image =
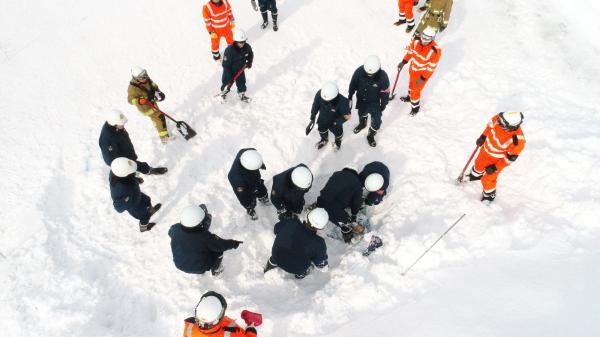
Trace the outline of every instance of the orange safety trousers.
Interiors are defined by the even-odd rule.
[[[221,29],[216,29],[213,31],[217,34],[217,38],[211,38],[211,51],[214,53],[218,53],[220,50],[220,44],[221,38],[225,38],[226,41],[228,45],[232,45],[233,43],[233,36],[232,29],[230,28],[225,28]]]
[[[398,6],[401,20],[404,16],[405,21],[413,21],[414,17],[413,11],[414,1],[412,0],[398,0]]]
[[[483,173],[483,176],[481,177],[481,181],[484,191],[488,193],[495,190],[498,176],[506,166],[502,165],[496,165],[498,169],[492,174],[488,174],[484,171],[486,167],[493,164],[497,164],[499,160],[504,160],[492,156],[487,153],[483,148],[481,148],[475,160],[474,166],[474,170],[478,173]]]
[[[409,70],[409,94],[411,102],[415,102],[415,103],[419,101],[421,96],[421,92],[423,89],[427,81],[422,81],[422,83],[418,84],[417,85],[417,81],[421,76],[421,72],[417,71],[413,71],[414,70]]]

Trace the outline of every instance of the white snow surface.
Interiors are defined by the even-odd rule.
[[[3,0],[0,13],[1,138],[0,321],[4,336],[179,336],[200,295],[209,289],[222,293],[229,302],[228,315],[237,319],[243,308],[261,312],[266,322],[258,329],[260,336],[600,336],[600,229],[600,122],[599,5],[598,1],[455,1],[449,28],[437,40],[444,52],[439,67],[423,93],[422,110],[416,118],[408,117],[409,105],[394,99],[386,109],[377,148],[369,148],[363,134],[351,134],[358,116],[346,123],[343,149],[315,151],[316,133],[304,136],[313,95],[325,80],[334,80],[346,95],[351,74],[368,54],[378,54],[391,79],[410,37],[392,24],[397,18],[396,1],[326,0],[279,0],[280,32],[259,29],[260,17],[246,0],[231,0],[238,26],[246,29],[257,58],[248,74],[248,95],[254,99],[250,106],[233,99],[223,105],[215,101],[222,69],[211,60],[208,36],[201,17],[201,1],[147,1]],[[266,183],[270,189],[271,176],[303,161],[317,174],[306,201],[313,202],[331,173],[348,165],[359,168],[373,160],[383,160],[391,169],[391,186],[385,202],[372,210],[372,223],[385,245],[370,257],[362,257],[360,249],[327,238],[330,269],[298,281],[280,271],[261,273],[273,242],[274,208],[258,207],[259,221],[249,222],[225,178],[237,150],[250,146],[258,148],[267,162]],[[139,233],[135,219],[113,210],[107,183],[108,169],[102,161],[97,141],[107,111],[113,108],[124,110],[130,120],[127,126],[141,160],[170,168],[167,176],[148,176],[141,189],[164,206],[155,219],[159,223],[150,233]],[[479,202],[480,184],[453,185],[486,122],[498,111],[524,110],[527,146],[517,162],[500,175],[497,200],[489,207]],[[173,266],[167,231],[178,220],[180,211],[189,204],[206,203],[214,215],[212,232],[244,241],[240,248],[225,253],[225,271],[221,278],[183,274]],[[192,125],[199,133],[191,142],[178,138],[164,147],[159,141],[152,124],[125,101],[130,66],[143,65],[168,97],[160,106]],[[462,212],[468,215],[404,277],[400,275]],[[405,93],[407,75],[402,73],[397,93]]]

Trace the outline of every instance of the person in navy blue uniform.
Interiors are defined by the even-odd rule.
[[[257,197],[263,204],[269,204],[269,198],[267,189],[261,176],[260,169],[266,169],[261,156],[254,148],[245,148],[240,150],[237,154],[228,174],[228,179],[236,196],[241,204],[246,210],[253,221],[258,219],[255,210]]]
[[[388,186],[389,186],[390,172],[387,166],[381,162],[375,161],[366,165],[360,173],[359,176],[364,185],[367,190],[374,189],[374,191],[368,193],[365,199],[364,203],[369,206],[378,205],[386,195]],[[379,184],[376,180],[380,179],[375,175],[380,175],[383,179],[383,184],[379,188]],[[370,185],[372,182],[373,186]]]
[[[273,23],[273,30],[278,32],[278,25],[277,21],[278,15],[278,11],[277,7],[276,0],[258,0],[258,7],[255,0],[251,0],[252,5],[255,11],[256,10],[260,9],[260,11],[263,21],[260,28],[265,29],[268,25],[268,11],[272,11],[271,12]]]
[[[114,110],[110,112],[108,117],[102,128],[99,140],[99,144],[104,162],[109,166],[115,158],[121,157],[125,157],[136,162],[137,166],[137,171],[144,174],[159,175],[167,173],[167,168],[163,167],[152,168],[145,162],[139,161],[133,145],[131,141],[128,133],[124,126],[128,120],[123,113],[117,110]]]
[[[356,92],[356,108],[358,109],[359,123],[352,132],[358,133],[367,126],[368,115],[371,115],[371,125],[367,136],[367,140],[370,146],[376,147],[375,135],[381,126],[382,120],[382,114],[386,107],[389,101],[389,79],[387,74],[380,66],[380,61],[377,56],[371,55],[365,60],[364,65],[359,67],[353,74],[349,87],[349,99],[351,103],[354,95]]]
[[[280,220],[284,218],[290,218],[299,215],[304,208],[305,202],[304,196],[309,190],[312,185],[313,175],[306,165],[300,164],[278,174],[273,177],[273,184],[271,192],[271,201],[277,210],[278,215]]]
[[[335,172],[329,179],[317,199],[316,206],[324,208],[328,212],[330,221],[341,229],[344,241],[348,242],[352,237],[352,223],[356,221],[356,217],[363,204],[363,184],[358,173],[354,170],[350,168],[345,168],[340,171]],[[350,209],[350,214],[346,211],[346,207]]]
[[[141,232],[149,231],[156,224],[149,222],[152,215],[161,208],[161,203],[152,206],[150,197],[141,192],[138,181],[134,178],[137,167],[136,162],[124,157],[119,157],[112,161],[111,166],[111,172],[109,176],[110,192],[115,210],[120,213],[126,211],[133,217],[139,221],[139,227]]]
[[[247,89],[246,84],[245,70],[251,69],[254,56],[251,46],[246,42],[247,40],[246,33],[240,29],[235,29],[233,34],[234,36],[234,43],[225,49],[222,65],[223,69],[221,91],[224,98],[228,91],[227,86],[233,79],[236,74],[244,67],[246,68],[235,81],[239,97],[243,101],[248,102],[250,98],[245,95]]]
[[[319,150],[328,143],[329,132],[331,131],[335,137],[335,145],[338,150],[341,146],[343,135],[343,123],[350,119],[351,115],[348,99],[339,93],[337,85],[331,82],[327,82],[322,87],[315,95],[310,115],[311,124],[314,124],[317,114],[320,114],[316,121],[321,139],[316,145]]]
[[[168,234],[171,239],[171,247],[174,264],[178,269],[187,273],[200,274],[210,270],[213,276],[220,274],[224,269],[222,262],[224,252],[231,249],[236,249],[243,242],[231,239],[223,239],[209,231],[212,220],[212,216],[208,211],[205,205],[201,204],[186,207],[181,214],[181,222],[173,225],[170,228]]]
[[[270,270],[278,267],[287,272],[295,275],[296,279],[302,279],[309,273],[312,266],[322,269],[328,265],[327,248],[324,239],[317,234],[318,230],[323,229],[328,222],[328,216],[326,211],[322,208],[316,208],[308,213],[306,220],[302,222],[296,217],[281,220],[275,225],[274,232],[276,236],[273,244],[271,256],[268,261],[264,269],[265,274]]]

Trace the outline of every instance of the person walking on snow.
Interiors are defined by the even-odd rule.
[[[273,22],[273,30],[278,31],[277,19],[278,15],[276,0],[258,0],[258,7],[256,1],[257,0],[250,0],[254,10],[257,11],[260,9],[260,11],[263,21],[261,28],[264,29],[268,26],[268,15],[267,11],[271,11],[271,14]]]
[[[138,157],[136,153],[127,131],[124,126],[128,121],[124,114],[117,110],[112,110],[109,114],[106,121],[103,125],[99,139],[99,144],[102,154],[103,160],[109,167],[115,158],[121,157],[125,157],[136,162],[137,166],[137,171],[143,174],[154,175],[161,175],[167,172],[167,167],[161,167],[151,168],[146,162],[138,161]],[[140,183],[144,182],[141,178],[137,178]]]
[[[249,99],[245,94],[247,89],[246,82],[245,71],[251,68],[252,66],[254,55],[251,46],[247,42],[247,37],[245,32],[239,28],[234,31],[234,44],[229,46],[225,49],[224,58],[222,63],[223,69],[221,92],[222,98],[225,98],[230,89],[229,84],[239,72],[239,74],[235,81],[239,97],[243,101],[248,103]]]
[[[268,191],[264,184],[264,180],[261,177],[260,169],[266,169],[261,156],[254,148],[245,148],[240,150],[237,154],[228,174],[228,179],[234,192],[240,203],[246,210],[252,220],[258,220],[255,210],[257,197],[262,204],[269,205],[269,200]]]
[[[420,109],[420,104],[421,92],[427,82],[433,74],[438,64],[442,54],[442,50],[438,46],[434,40],[436,35],[436,29],[428,26],[420,36],[414,37],[409,46],[408,50],[403,59],[398,65],[398,71],[401,71],[406,64],[410,61],[409,74],[409,84],[408,95],[400,98],[402,101],[411,103],[411,116],[416,115]]]
[[[367,125],[368,115],[371,115],[371,125],[367,136],[367,140],[370,146],[375,147],[376,145],[375,136],[380,128],[382,121],[382,114],[386,107],[389,101],[389,79],[387,74],[381,67],[380,59],[375,54],[367,57],[363,65],[356,69],[350,82],[349,91],[350,108],[352,105],[353,97],[356,92],[357,98],[356,108],[358,109],[359,123],[352,131],[356,134],[363,130]]]
[[[137,167],[136,162],[124,157],[118,157],[111,164],[111,172],[109,176],[110,191],[113,202],[113,206],[117,212],[121,213],[126,211],[133,217],[139,221],[139,226],[140,232],[150,231],[156,224],[149,221],[153,214],[155,214],[161,207],[160,202],[152,207],[150,197],[141,192],[138,181],[134,178]]]
[[[151,119],[157,130],[161,141],[164,145],[168,141],[169,135],[167,128],[165,116],[154,108],[157,102],[162,102],[165,98],[165,94],[161,92],[157,84],[149,78],[146,70],[140,67],[136,66],[131,69],[132,78],[128,87],[128,103],[135,106],[138,110],[140,112]]]
[[[525,138],[522,130],[520,126],[523,120],[523,114],[519,112],[510,111],[512,112],[502,112],[494,116],[488,123],[481,136],[477,139],[476,144],[480,149],[470,173],[466,176],[472,181],[481,180],[483,191],[480,201],[492,202],[496,196],[496,188],[497,178],[504,168],[515,162],[525,145]]]
[[[426,10],[421,19],[417,27],[415,35],[420,35],[427,27],[431,27],[435,28],[437,32],[441,32],[445,30],[449,22],[451,12],[453,3],[453,0],[427,0],[424,6],[418,9],[422,11]],[[423,9],[421,8],[426,7]]]
[[[327,225],[329,218],[326,210],[322,208],[315,208],[309,212],[304,222],[300,222],[298,218],[283,219],[276,224],[274,228],[274,232],[276,236],[273,244],[271,256],[268,261],[264,269],[265,274],[270,270],[278,267],[287,272],[295,275],[295,279],[302,279],[309,273],[312,265],[320,269],[325,268],[328,264],[327,248],[324,239],[317,234],[317,231],[322,229]]]
[[[225,240],[216,235],[209,232],[212,220],[212,216],[208,211],[205,204],[188,206],[184,209],[181,215],[180,222],[172,226],[168,233],[171,240],[171,248],[175,265],[178,269],[187,273],[198,274],[202,274],[211,269],[212,276],[216,276],[223,272],[224,268],[222,262],[224,252],[231,249],[236,249],[243,241],[231,240]]]
[[[307,193],[312,185],[313,179],[312,173],[307,166],[303,164],[298,165],[278,174],[273,177],[273,184],[271,194],[271,201],[277,210],[277,213],[280,220],[287,219],[297,216],[303,211],[305,203],[304,195]]]
[[[332,82],[326,82],[322,87],[315,95],[311,110],[309,129],[307,129],[307,135],[310,131],[311,125],[314,125],[317,114],[320,114],[316,121],[321,139],[316,145],[318,150],[322,148],[328,143],[329,132],[331,131],[335,137],[335,146],[338,151],[341,146],[343,135],[343,124],[351,118],[350,104],[347,98],[340,94],[336,84]]]
[[[329,179],[317,199],[316,206],[323,208],[327,211],[330,221],[335,225],[340,228],[344,241],[349,243],[354,235],[353,232],[358,233],[362,233],[365,229],[356,223],[358,211],[363,207],[363,187],[365,187],[359,175],[354,169],[349,168],[345,168],[340,171],[335,172]],[[372,189],[368,186],[367,192],[373,192],[378,189]],[[350,208],[350,215],[345,209]]]
[[[225,315],[227,307],[227,303],[223,296],[213,291],[210,291],[203,294],[195,309],[194,317],[185,318],[184,325],[183,337],[257,337],[257,329],[253,326],[261,323],[245,318],[247,326],[245,329],[241,327],[231,318]]]
[[[216,61],[220,60],[221,56],[220,51],[220,39],[224,37],[228,45],[233,44],[233,36],[232,29],[235,28],[235,18],[234,18],[231,6],[228,0],[211,0],[203,6],[203,16],[207,30],[210,36],[211,42],[211,50],[213,58]]]
[[[387,189],[389,185],[390,172],[387,166],[381,162],[375,161],[366,165],[359,174],[360,178],[368,192],[364,200],[364,204],[368,206],[378,205],[382,201],[386,194]]]
[[[410,33],[414,29],[415,25],[413,10],[413,7],[418,4],[418,0],[398,0],[399,16],[399,20],[393,24],[399,26],[405,23],[407,24],[406,33]]]

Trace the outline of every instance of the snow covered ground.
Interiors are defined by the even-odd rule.
[[[260,336],[563,336],[600,336],[600,225],[600,116],[600,84],[598,2],[586,0],[571,4],[563,1],[455,1],[450,25],[438,41],[444,53],[437,71],[425,90],[419,117],[407,117],[409,107],[396,99],[387,107],[377,149],[370,148],[363,136],[351,134],[357,115],[346,125],[342,151],[314,150],[317,135],[303,136],[312,98],[322,82],[332,79],[345,89],[354,70],[368,54],[378,54],[391,78],[409,40],[402,28],[391,26],[397,15],[396,1],[327,0],[280,0],[280,32],[261,31],[259,16],[246,0],[231,0],[238,26],[247,30],[256,58],[248,77],[251,106],[232,100],[224,105],[214,102],[222,73],[210,58],[208,37],[201,19],[201,1],[28,1],[4,0],[0,17],[0,110],[3,122],[0,168],[2,197],[0,235],[0,324],[6,336],[178,336],[199,297],[207,290],[218,290],[229,300],[229,315],[236,318],[244,307],[264,313],[265,323],[259,330]],[[263,276],[261,268],[270,254],[275,216],[273,208],[258,208],[259,222],[250,222],[241,211],[225,177],[237,149],[252,145],[261,151],[267,164],[268,187],[272,175],[303,161],[317,174],[307,201],[312,202],[331,173],[349,164],[359,168],[373,160],[384,160],[392,170],[391,190],[383,205],[374,209],[372,221],[386,245],[367,259],[355,248],[327,239],[331,269],[297,282],[278,271]],[[158,227],[141,235],[134,220],[113,210],[97,140],[107,110],[121,108],[131,120],[127,126],[141,159],[171,169],[166,177],[147,177],[143,190],[164,207],[157,216]],[[497,202],[488,207],[479,203],[480,184],[453,185],[486,121],[495,113],[511,109],[524,110],[527,147],[517,162],[500,176]],[[184,275],[172,266],[167,230],[187,204],[205,202],[214,215],[213,232],[245,241],[239,249],[225,253],[226,270],[222,278]],[[189,143],[180,138],[165,146],[161,145],[150,122],[126,103],[126,89],[131,65],[143,65],[168,96],[162,107],[194,126],[200,134]],[[463,212],[468,216],[406,276],[399,275]],[[405,92],[408,78],[402,74],[398,92]]]

